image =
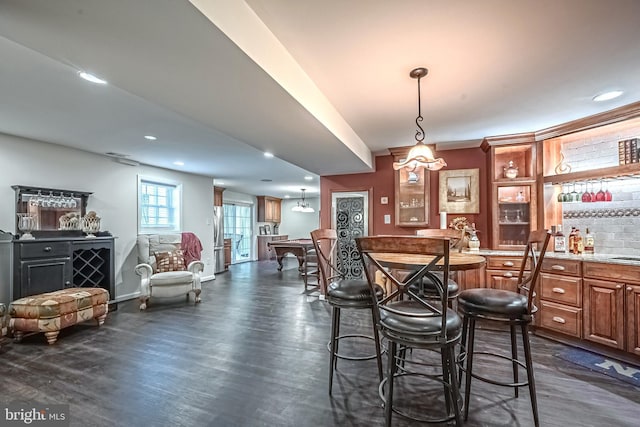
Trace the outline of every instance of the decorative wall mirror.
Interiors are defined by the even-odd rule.
[[[30,238],[32,231],[37,233],[44,232],[54,232],[64,231],[81,233],[82,225],[81,219],[85,216],[88,197],[93,193],[88,192],[14,185],[13,187],[16,197],[16,233],[25,238]]]

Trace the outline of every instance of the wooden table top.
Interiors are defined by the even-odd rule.
[[[403,269],[412,269],[418,266],[422,266],[428,264],[435,257],[427,255],[412,254],[392,253],[380,253],[376,254],[372,254],[375,259],[384,264],[392,268]],[[473,254],[465,253],[451,252],[449,258],[449,267],[450,271],[467,270],[479,268],[486,263],[486,259],[482,256]],[[438,263],[441,264],[442,260]]]

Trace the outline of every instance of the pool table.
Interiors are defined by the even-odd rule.
[[[270,250],[275,250],[277,261],[279,265],[278,271],[281,271],[283,267],[282,260],[287,253],[290,253],[296,256],[298,260],[299,266],[298,270],[302,271],[305,258],[308,250],[313,249],[313,243],[311,239],[294,239],[290,240],[271,241],[267,243]]]

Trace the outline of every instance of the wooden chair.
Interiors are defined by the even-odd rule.
[[[317,252],[314,247],[314,249],[305,250],[303,265],[303,270],[302,272],[305,289],[307,292],[310,279],[314,279],[316,282],[316,288],[320,286],[320,276],[318,258]]]
[[[382,352],[378,330],[375,326],[375,301],[382,298],[384,292],[380,286],[370,287],[366,279],[346,279],[338,266],[337,259],[338,240],[336,231],[332,229],[318,229],[311,232],[311,236],[317,257],[322,285],[327,301],[332,307],[331,338],[328,346],[330,353],[330,365],[329,394],[332,394],[333,375],[337,364],[337,359],[356,360],[364,360],[377,359],[378,373],[382,381]],[[358,334],[348,334],[340,335],[340,317],[342,309],[369,309],[372,314],[372,322],[373,336]],[[350,356],[339,353],[339,341],[348,338],[364,338],[373,340],[375,344],[375,354],[366,356]]]
[[[546,229],[531,232],[523,255],[518,277],[517,292],[506,290],[487,288],[467,289],[458,295],[458,310],[463,316],[463,331],[462,344],[457,361],[460,367],[460,379],[465,372],[465,389],[464,418],[467,419],[468,415],[471,381],[471,377],[496,385],[513,387],[517,398],[519,387],[528,386],[530,395],[535,426],[539,426],[537,403],[528,329],[534,314],[537,310],[534,304],[534,291],[537,284],[543,259],[545,255],[550,236]],[[513,373],[513,382],[498,381],[494,378],[479,375],[473,372],[473,363],[476,320],[483,319],[509,324],[511,339],[511,356],[492,352],[474,352],[476,353],[511,360]],[[516,331],[517,326],[521,327],[525,364],[518,360]],[[518,366],[525,367],[528,381],[518,382]],[[526,275],[526,266],[529,261],[530,274]]]
[[[380,236],[355,238],[364,263],[366,275],[372,290],[375,286],[375,273],[380,272],[393,283],[396,290],[381,300],[374,300],[377,323],[383,336],[388,340],[388,363],[386,375],[380,385],[380,394],[384,401],[386,426],[390,426],[393,412],[418,421],[440,423],[453,420],[460,426],[461,420],[458,400],[459,396],[458,383],[455,370],[455,345],[460,341],[462,322],[456,312],[448,307],[448,287],[440,277],[448,277],[450,245],[449,239],[426,238],[411,236]],[[415,416],[404,409],[395,407],[393,401],[394,383],[397,378],[411,375],[434,377],[444,385],[445,408],[440,408],[446,413],[440,417]],[[414,358],[413,352],[407,352],[406,348],[436,350],[440,352],[442,373],[438,375],[429,374],[424,368],[424,363]],[[429,275],[438,297],[425,299],[412,291],[412,285],[422,280]],[[418,264],[408,261],[406,255],[419,255],[422,260]],[[397,269],[410,270],[408,275],[393,275]],[[396,261],[388,261],[381,258],[391,254]]]

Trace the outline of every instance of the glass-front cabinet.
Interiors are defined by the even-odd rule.
[[[490,237],[489,245],[492,249],[519,250],[525,247],[529,233],[537,228],[536,155],[537,147],[533,133],[529,133],[484,139],[482,147],[489,154],[487,158],[491,181],[489,185],[490,209],[489,215]]]
[[[429,172],[422,168],[418,168],[412,171],[403,168],[394,172],[395,178],[395,225],[402,227],[423,227],[429,225],[429,190],[430,186],[429,177]],[[394,157],[394,161],[400,161],[405,157],[410,147],[401,147],[399,148],[390,149]]]

